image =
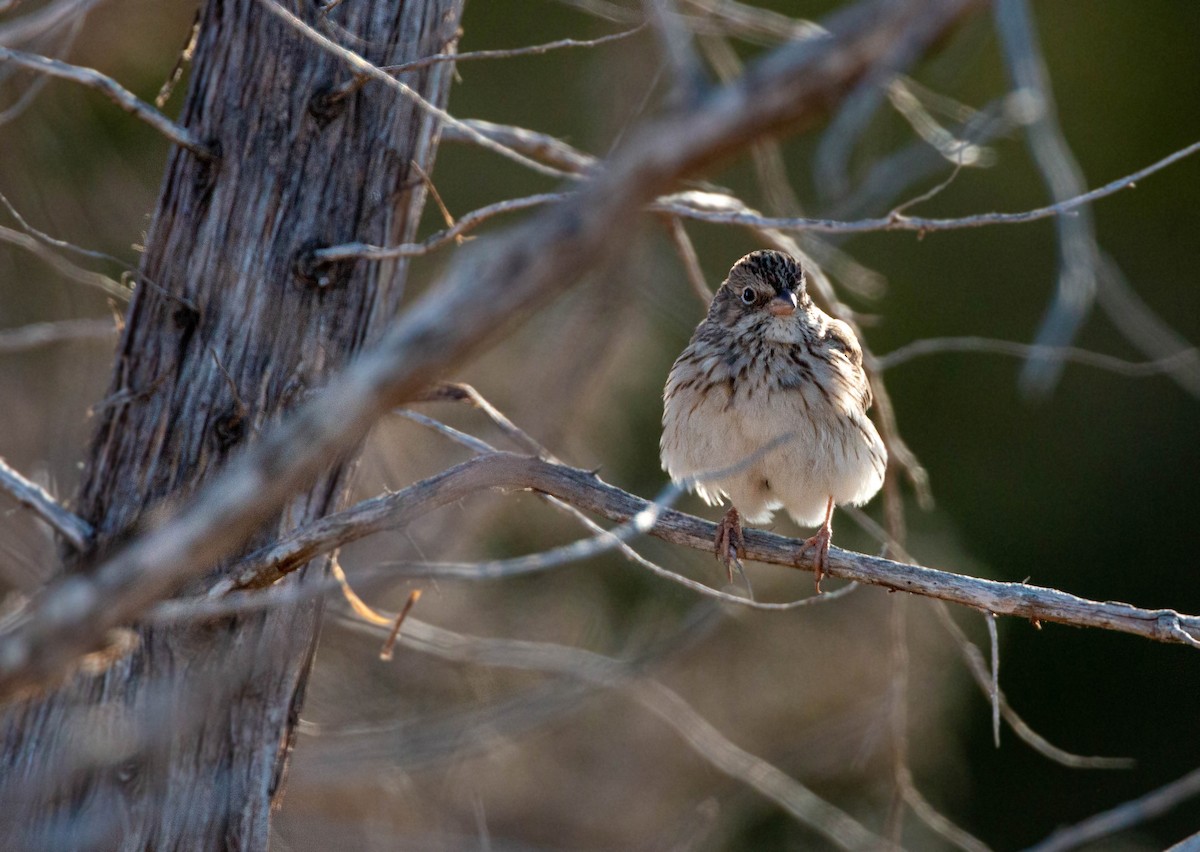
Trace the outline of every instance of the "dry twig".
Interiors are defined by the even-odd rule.
[[[94,340],[112,340],[120,329],[112,320],[88,319],[76,319],[51,322],[35,323],[15,328],[0,330],[0,354],[12,354],[67,341]]]
[[[1186,800],[1200,794],[1200,769],[1196,769],[1184,776],[1145,795],[1088,818],[1073,826],[1061,828],[1039,843],[1029,848],[1025,852],[1065,852],[1101,838],[1106,837],[1159,816]],[[1181,845],[1173,848],[1182,852],[1185,847]],[[1195,849],[1195,845],[1188,845],[1187,849]]]
[[[27,479],[7,464],[4,459],[0,457],[0,488],[20,504],[28,508],[49,525],[77,550],[84,549],[94,533],[89,524],[66,509],[37,484]]]
[[[214,151],[188,129],[171,121],[152,106],[142,101],[114,80],[93,69],[68,64],[61,61],[0,46],[0,59],[34,72],[76,82],[101,92],[122,109],[148,124],[171,141],[189,150],[202,160],[212,160],[215,156]]]

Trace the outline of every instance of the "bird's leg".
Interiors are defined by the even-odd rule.
[[[823,524],[815,535],[807,539],[804,543],[805,548],[817,548],[813,559],[816,589],[817,593],[821,592],[820,584],[823,577],[832,534],[831,521],[834,508],[834,501],[832,495],[828,500]]]
[[[739,563],[740,558],[745,556],[745,542],[738,510],[732,504],[718,525],[714,543],[716,558],[726,566],[729,582],[733,582],[733,563]]]

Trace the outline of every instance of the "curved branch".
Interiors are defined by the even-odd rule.
[[[433,510],[483,490],[534,491],[550,495],[573,506],[620,523],[653,508],[654,504],[604,482],[594,473],[539,459],[507,453],[492,453],[474,458],[397,492],[368,500],[297,530],[242,560],[225,589],[264,587],[321,554],[381,530],[402,527]],[[1147,610],[1123,603],[1090,601],[1058,590],[1025,584],[987,580],[861,554],[832,547],[825,573],[848,580],[956,603],[990,613],[1122,632],[1161,642],[1200,646],[1200,616],[1182,615],[1169,609]],[[717,525],[673,509],[661,509],[649,534],[673,544],[711,553]],[[746,558],[760,562],[812,571],[811,554],[802,541],[759,530],[746,529]]]

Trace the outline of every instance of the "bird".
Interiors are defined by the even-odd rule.
[[[812,550],[817,593],[825,572],[832,533],[832,517],[835,505],[864,505],[882,488],[888,452],[868,414],[873,399],[860,345],[851,327],[817,308],[807,291],[807,275],[800,262],[784,252],[760,249],[734,263],[688,343],[671,368],[663,393],[661,462],[670,479],[693,490],[709,505],[730,504],[714,536],[714,551],[733,581],[733,565],[746,555],[742,522],[764,524],[781,508],[803,527],[819,527],[797,556]]]

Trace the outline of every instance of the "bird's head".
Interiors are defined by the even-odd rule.
[[[771,250],[760,250],[748,254],[735,263],[714,299],[709,317],[728,327],[742,326],[747,321],[777,319],[786,321],[798,313],[802,314],[812,305],[806,290],[806,278],[802,266],[788,254]]]

